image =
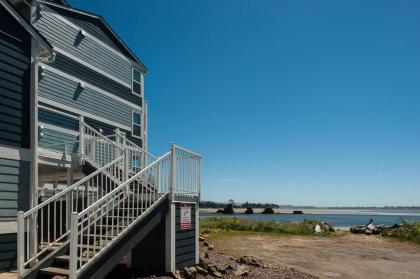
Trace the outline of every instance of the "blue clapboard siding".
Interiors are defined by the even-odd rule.
[[[74,153],[78,152],[78,145],[76,142],[71,144],[63,145],[60,144],[56,145],[54,144],[60,143],[64,143],[76,141],[78,140],[78,136],[74,135],[68,134],[51,129],[44,128],[43,131],[43,136],[39,136],[39,146],[51,150],[57,151],[64,152],[65,148],[66,145],[67,149],[67,154]],[[39,124],[42,125],[42,123]]]
[[[142,106],[142,98],[139,96],[133,93],[131,89],[83,65],[59,53],[56,55],[55,62],[51,66],[69,74],[82,80],[98,87],[117,96],[133,103],[139,106]]]
[[[45,7],[40,18],[35,25],[35,26],[47,39],[52,45],[60,48],[77,57],[122,80],[131,85],[132,71],[132,67],[131,62],[124,59],[110,50],[88,37],[81,38],[79,31],[53,16],[49,11],[48,13],[49,8]]]
[[[115,134],[115,127],[112,126],[89,118],[85,118],[85,122],[89,125],[97,129],[101,129],[103,130],[103,134],[108,135]],[[142,147],[142,140],[131,136],[131,131],[123,130],[125,129],[120,129],[120,131],[125,133],[127,138],[134,143],[140,147]]]
[[[4,10],[0,8],[0,105],[0,144],[13,147],[29,148],[30,143],[29,132],[29,106],[30,84],[30,37],[18,23]]]
[[[39,96],[44,97],[57,102],[66,106],[78,109],[116,122],[127,126],[131,126],[132,116],[131,107],[94,90],[88,88],[80,89],[77,83],[51,72],[45,70],[46,76],[41,79],[39,85]]]
[[[180,224],[180,203],[175,203],[176,213],[176,218],[175,227],[176,225],[175,232],[176,230],[175,245],[176,246],[175,255],[176,269],[182,269],[183,267],[195,265],[195,260],[196,260],[195,256],[196,252],[196,240],[195,235],[196,231],[195,220],[195,204],[191,204],[191,213],[192,229],[188,230],[181,231]]]
[[[39,122],[51,124],[60,127],[76,131],[80,130],[79,129],[79,125],[78,120],[70,117],[66,117],[65,115],[60,114],[41,108],[39,108],[38,112],[38,116]]]
[[[51,9],[58,13],[74,24],[81,27],[84,30],[93,35],[97,38],[111,47],[129,57],[133,60],[135,60],[131,53],[128,52],[124,47],[107,29],[104,25],[99,19],[84,15],[68,11],[62,8],[53,6],[54,5],[48,5]]]
[[[13,160],[0,158],[0,221],[11,220],[16,220],[17,211],[20,210],[25,211],[29,209],[29,171],[30,163],[26,161]]]
[[[8,234],[0,234],[0,271],[8,271],[16,267],[17,251],[17,237],[16,233],[12,233]]]

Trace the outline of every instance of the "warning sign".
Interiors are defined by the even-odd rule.
[[[191,222],[191,204],[181,204],[180,207],[180,229],[183,230],[187,230],[191,229],[192,225]]]

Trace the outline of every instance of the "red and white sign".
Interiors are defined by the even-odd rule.
[[[180,226],[181,230],[188,230],[192,228],[191,217],[191,204],[181,204],[180,207]]]

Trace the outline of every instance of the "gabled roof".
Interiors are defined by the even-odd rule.
[[[119,51],[120,51],[137,63],[141,67],[144,72],[148,71],[147,67],[143,64],[131,50],[123,41],[112,29],[105,21],[102,16],[98,15],[78,9],[67,6],[56,4],[46,0],[39,1],[43,3],[51,8],[57,11],[57,9],[69,15],[72,15],[80,17],[90,22],[94,21],[100,25],[100,26],[112,40],[114,44],[108,42],[102,39],[103,42],[111,47],[117,47]],[[84,30],[87,31],[89,34],[89,30]]]
[[[39,56],[46,58],[52,58],[54,55],[53,47],[50,44],[37,30],[32,27],[30,23],[25,20],[12,6],[7,0],[0,0],[0,6],[2,6],[20,25],[37,41],[40,46],[40,51]]]

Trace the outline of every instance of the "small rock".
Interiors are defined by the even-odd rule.
[[[184,268],[185,272],[187,278],[195,278],[197,274],[197,269],[194,267],[186,267]]]
[[[209,243],[206,239],[203,243],[204,246],[209,246]]]
[[[248,275],[249,271],[249,269],[244,265],[238,265],[238,266],[234,273],[237,276],[244,276]]]
[[[206,238],[202,237],[204,236],[199,236],[199,241],[202,242],[206,241]]]
[[[208,271],[202,267],[201,266],[197,266],[195,267],[197,270],[197,272],[203,275],[207,275],[208,273]]]
[[[200,265],[203,269],[208,270],[209,268],[209,266],[207,262],[203,261],[199,263],[201,264]]]
[[[175,272],[171,272],[170,274],[173,278],[178,279],[182,279],[180,272],[177,270]]]
[[[228,273],[227,272],[225,268],[220,268],[219,266],[218,270],[220,273],[224,274]]]
[[[208,250],[214,250],[214,245],[210,244],[208,246]]]

